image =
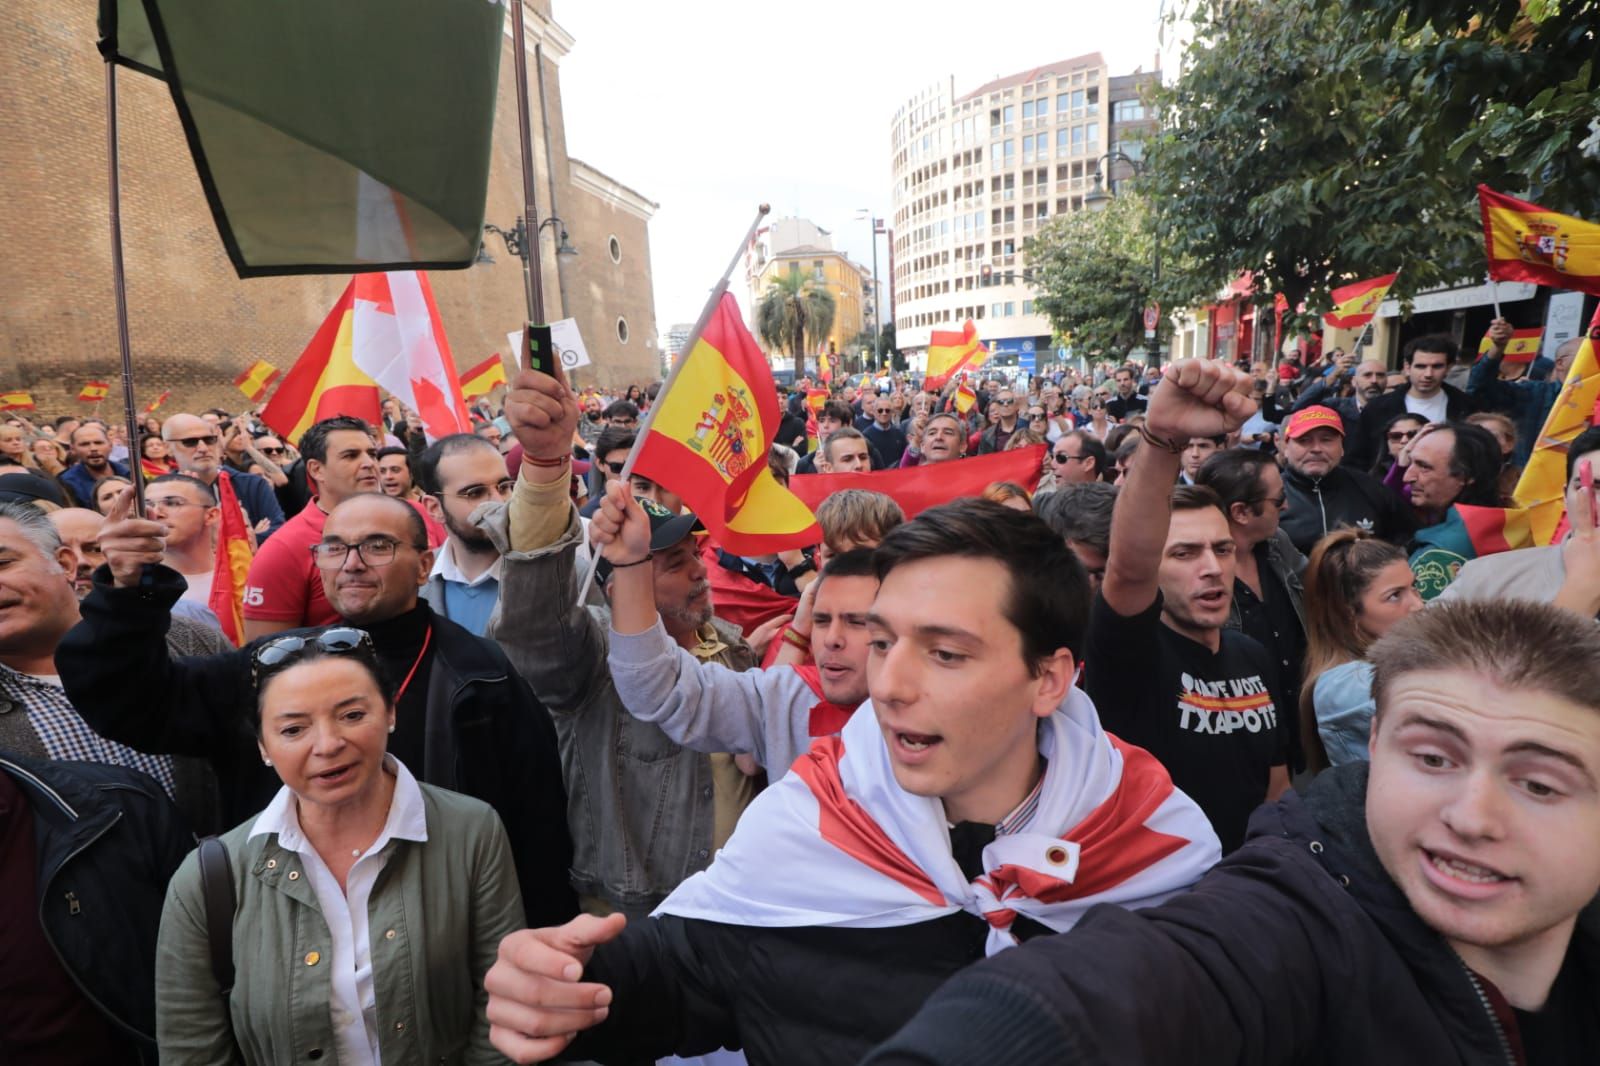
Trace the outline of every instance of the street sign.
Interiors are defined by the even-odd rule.
[[[1155,336],[1160,316],[1159,304],[1144,308],[1143,321],[1145,333],[1149,339]]]

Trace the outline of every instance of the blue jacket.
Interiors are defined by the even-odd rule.
[[[286,521],[272,485],[263,476],[226,469],[225,474],[229,477],[238,500],[248,517],[248,522],[252,527],[263,518],[269,519],[269,526],[266,531],[256,533],[258,544],[270,537]]]
[[[60,481],[70,489],[79,506],[92,509],[96,480],[83,465],[80,461],[67,468],[58,476]],[[117,475],[125,478],[129,476],[129,468],[127,464],[109,460],[110,469]]]
[[[1554,368],[1553,361],[1542,356],[1533,361],[1524,378],[1510,382],[1499,380],[1501,360],[1484,358],[1475,363],[1469,374],[1466,391],[1482,410],[1506,413],[1516,425],[1517,442],[1513,457],[1514,465],[1521,466],[1526,464],[1547,415],[1561,392],[1563,382],[1550,376]]]

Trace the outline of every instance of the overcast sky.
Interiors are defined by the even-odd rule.
[[[1158,0],[984,0],[978,3],[817,0],[776,4],[734,0],[554,0],[554,19],[576,37],[575,48],[560,64],[568,151],[661,205],[650,224],[657,323],[663,333],[672,323],[693,321],[762,201],[770,202],[774,216],[800,215],[833,232],[834,247],[870,266],[869,222],[854,217],[862,207],[884,218],[890,213],[889,129],[895,109],[926,86],[953,76],[958,96],[994,78],[1099,50],[1115,75],[1153,69],[1158,45]],[[879,275],[887,288],[887,243],[879,242]],[[742,282],[733,291],[744,301]]]

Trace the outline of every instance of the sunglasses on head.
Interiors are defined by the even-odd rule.
[[[310,635],[293,634],[282,636],[269,640],[259,646],[252,655],[252,671],[256,684],[271,673],[294,664],[310,650],[332,655],[363,653],[369,656],[375,655],[370,636],[366,631],[348,626],[335,626]]]

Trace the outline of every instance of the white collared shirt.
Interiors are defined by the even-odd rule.
[[[469,587],[474,587],[489,580],[500,581],[502,566],[502,558],[497,556],[493,563],[475,578],[467,579],[454,558],[455,539],[450,538],[437,550],[435,561],[430,576],[437,577]]]
[[[330,1005],[341,1066],[381,1066],[368,921],[369,896],[387,860],[386,845],[392,840],[427,841],[427,831],[422,793],[413,775],[393,755],[387,755],[383,766],[395,775],[395,789],[385,825],[375,842],[359,856],[347,875],[345,891],[301,830],[294,793],[284,785],[254,823],[249,836],[277,834],[279,846],[299,854],[331,937]]]

